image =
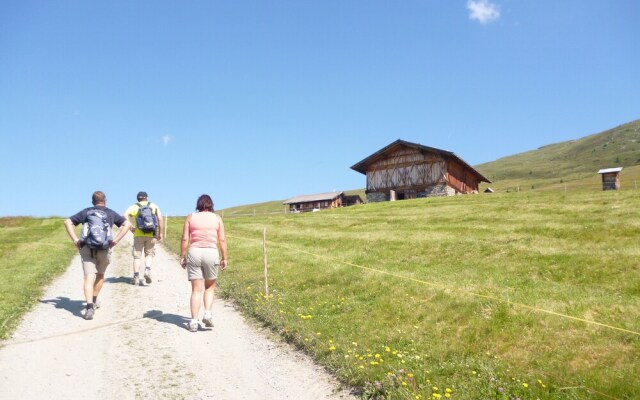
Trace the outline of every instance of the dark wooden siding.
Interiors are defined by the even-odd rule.
[[[415,187],[424,188],[446,181],[446,175],[445,171],[446,165],[445,160],[437,154],[425,154],[416,149],[408,148],[401,148],[393,153],[387,158],[383,159],[372,164],[367,171],[367,191],[386,191],[392,189],[399,189]]]
[[[465,167],[454,160],[449,160],[448,167],[449,185],[455,189],[458,193],[470,193],[478,191],[479,183],[478,178]]]

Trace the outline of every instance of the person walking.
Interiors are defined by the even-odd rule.
[[[106,207],[106,195],[100,191],[95,191],[92,196],[92,207],[88,207],[68,218],[63,222],[69,236],[80,253],[84,274],[84,294],[86,301],[86,307],[84,319],[89,320],[93,319],[95,311],[98,307],[97,298],[104,284],[104,275],[110,261],[111,248],[118,244],[123,237],[129,232],[130,224],[128,220],[116,212]],[[74,227],[82,223],[83,227],[79,239],[76,233]],[[114,239],[112,235],[111,229],[114,224],[120,228]]]
[[[180,255],[180,265],[188,271],[188,279],[191,283],[192,289],[190,303],[191,319],[188,325],[188,329],[193,332],[197,331],[199,326],[198,317],[204,299],[204,315],[202,321],[206,327],[213,327],[212,314],[212,309],[218,272],[227,268],[227,245],[224,227],[222,220],[214,211],[214,205],[210,195],[203,194],[198,199],[196,205],[196,212],[187,216],[183,228]]]
[[[144,286],[144,281],[148,284],[152,283],[151,269],[155,253],[155,243],[162,241],[162,234],[164,230],[164,222],[159,207],[148,200],[148,196],[146,192],[142,191],[137,194],[137,202],[129,207],[125,212],[125,216],[132,224],[132,230],[134,235],[133,248],[133,273],[132,284],[137,285]],[[144,273],[144,280],[139,277],[143,253],[145,266]]]

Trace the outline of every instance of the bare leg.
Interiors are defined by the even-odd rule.
[[[190,300],[191,310],[191,315],[192,319],[198,319],[200,308],[202,303],[202,299],[204,290],[204,280],[200,279],[195,279],[191,281],[192,287],[191,302]]]
[[[139,273],[141,264],[141,259],[139,258],[134,258],[133,263],[133,270],[134,274],[137,273]]]
[[[205,280],[204,283],[205,290],[204,293],[204,301],[205,311],[211,311],[213,303],[215,296],[216,280]]]
[[[104,282],[104,274],[97,273],[95,276],[95,281],[93,287],[93,297],[97,297],[103,286]]]
[[[84,277],[84,293],[87,304],[93,303],[94,287],[94,286],[96,282],[96,274],[85,274]]]

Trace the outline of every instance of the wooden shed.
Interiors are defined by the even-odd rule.
[[[363,201],[360,195],[346,195],[344,200],[344,204],[345,206],[349,206],[363,204]]]
[[[351,169],[366,175],[366,193],[368,202],[387,201],[392,199],[405,199],[473,193],[478,193],[480,181],[490,183],[489,180],[452,152],[401,140],[397,140],[352,166]]]
[[[616,168],[612,168],[602,169],[597,172],[602,175],[602,184],[603,190],[618,190],[620,187],[619,174],[623,168],[621,166]]]
[[[345,197],[344,192],[331,192],[327,193],[324,193],[308,195],[304,195],[296,196],[282,203],[289,206],[289,212],[294,212],[292,213],[314,211],[324,209],[342,207],[345,202]]]

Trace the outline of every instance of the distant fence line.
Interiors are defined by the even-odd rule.
[[[535,190],[541,192],[563,192],[579,190],[584,191],[588,190],[593,191],[603,191],[602,183],[587,183],[563,182],[562,181],[552,184],[537,185],[535,184],[526,184],[494,188],[494,192],[497,193],[508,192],[506,193],[529,191]],[[639,182],[636,180],[631,181],[627,180],[621,180],[618,191],[639,190]]]
[[[492,188],[494,193],[511,193],[536,191],[537,192],[566,192],[579,190],[580,191],[603,191],[602,184],[599,180],[597,183],[576,183],[573,181],[561,182],[550,184],[526,184],[502,187]],[[227,213],[223,210],[219,212],[220,216],[224,218],[247,217],[251,217],[273,215],[283,215],[292,213],[288,209],[283,211],[278,211],[258,212],[254,209],[253,213]],[[637,179],[631,180],[627,180],[621,179],[619,191],[639,190],[639,183]],[[479,194],[484,194],[484,188]]]
[[[252,217],[266,215],[273,215],[286,214],[289,212],[285,211],[278,211],[266,212],[258,213],[254,211],[253,213],[233,213],[225,214],[223,210],[220,213],[221,217],[225,218],[242,217],[250,216]]]

